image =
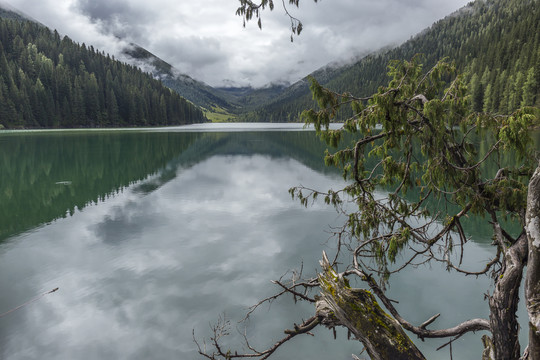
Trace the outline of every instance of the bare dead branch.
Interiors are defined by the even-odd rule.
[[[196,341],[194,330],[193,333],[193,339],[197,347],[199,354],[208,359],[213,360],[221,360],[242,359],[249,358],[263,360],[267,359],[280,347],[298,335],[305,334],[309,334],[312,329],[319,325],[320,321],[317,316],[313,316],[299,325],[294,324],[294,330],[285,330],[286,336],[267,349],[263,351],[258,351],[250,345],[245,334],[244,338],[246,345],[251,352],[245,353],[239,353],[236,351],[233,352],[230,350],[225,351],[220,344],[220,340],[225,336],[229,335],[228,327],[230,322],[221,320],[213,327],[214,336],[211,339],[214,350],[212,353],[208,353],[205,344],[202,348],[197,340]]]
[[[483,270],[475,272],[468,271],[461,269],[461,268],[454,265],[448,260],[447,261],[447,266],[457,271],[466,275],[478,276],[487,274],[488,272],[495,264],[500,263],[500,257],[502,253],[501,249],[499,247],[496,256],[490,261],[486,264]]]
[[[474,319],[468,320],[454,327],[440,330],[428,330],[420,326],[414,326],[403,318],[372,277],[364,273],[358,269],[354,269],[349,272],[354,273],[367,283],[371,289],[383,303],[393,316],[405,329],[410,331],[417,335],[420,339],[429,338],[440,338],[456,336],[473,331],[490,330],[490,325],[488,320],[482,319]],[[433,323],[434,319],[429,323]]]
[[[293,294],[296,297],[298,297],[306,301],[313,303],[315,302],[315,300],[305,295],[294,290],[294,288],[300,286],[309,287],[313,287],[318,286],[318,282],[314,279],[313,278],[313,282],[308,282],[310,283],[303,282],[299,284],[296,284],[290,287],[288,287],[279,281],[272,281],[272,283],[278,285],[283,288],[286,292]]]
[[[297,288],[302,287],[305,289],[316,287],[318,283],[316,278],[313,278],[288,286],[282,283],[281,280],[270,281],[274,284],[280,286],[283,290],[273,295],[263,299],[254,305],[250,306],[248,311],[245,316],[241,321],[247,320],[252,313],[260,306],[265,303],[270,303],[285,294],[289,293],[302,299],[310,302],[314,302],[315,300],[295,290]]]
[[[421,329],[425,329],[425,328],[436,320],[436,319],[442,314],[438,313],[427,320],[419,326]]]
[[[294,330],[288,330],[288,329],[284,331],[285,334],[294,335],[292,334],[297,335],[307,333],[313,329],[318,325],[320,324],[320,320],[317,316],[313,316],[307,320],[301,325],[299,326],[295,324],[294,325]]]

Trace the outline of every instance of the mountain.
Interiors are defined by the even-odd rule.
[[[522,105],[540,105],[540,8],[538,0],[477,0],[434,24],[400,46],[369,55],[350,65],[336,68],[328,67],[311,74],[316,79],[323,85],[337,92],[350,92],[358,96],[367,96],[375,92],[379,86],[387,83],[387,64],[392,60],[409,60],[416,54],[423,54],[424,65],[427,69],[444,57],[455,62],[459,71],[465,74],[471,96],[473,109],[505,114],[510,113]],[[305,109],[315,106],[308,88],[307,77],[292,86],[275,99],[244,116],[245,119],[254,119],[270,121],[298,121],[300,113]],[[350,112],[343,112],[342,117],[351,116]]]
[[[4,2],[0,1],[0,18],[10,19],[24,21],[31,21],[40,24],[38,21],[12,7],[11,5],[3,3]]]
[[[294,122],[299,121],[300,114],[304,109],[308,109],[314,105],[309,88],[308,76],[307,76],[288,87],[283,89],[268,100],[255,107],[247,108],[239,115],[239,120],[248,122],[252,121],[271,122]],[[308,75],[317,79],[320,83],[325,84],[349,70],[352,65],[345,65],[329,64]]]
[[[278,96],[286,90],[288,86],[281,84],[268,84],[268,85],[260,88],[246,87],[230,87],[216,88],[234,104],[240,107],[241,112],[255,108]]]
[[[1,11],[0,24],[0,128],[104,127],[175,125],[208,121],[201,110],[137,67],[117,61],[104,53],[74,42],[66,36],[62,37],[57,32],[14,12],[5,9]]]
[[[145,49],[136,44],[131,43],[129,48],[123,50],[124,57],[127,57],[129,62],[151,73],[154,77],[159,79],[168,87],[172,89],[185,98],[204,109],[207,116],[216,120],[236,120],[236,117],[247,110],[251,110],[269,101],[286,89],[287,86],[271,84],[265,87],[256,89],[251,87],[234,87],[214,88],[187,75],[181,73],[171,65]]]
[[[181,74],[178,70],[163,60],[136,44],[130,44],[128,47],[124,48],[120,57],[126,60],[130,65],[140,69],[165,85],[196,106],[203,109],[205,113],[215,120],[234,120],[241,107],[241,100],[234,94],[229,93],[226,89],[222,90],[213,88],[208,85],[196,80],[185,74]],[[39,24],[45,28],[45,26],[23,13],[4,4],[0,4],[0,18],[15,20]],[[264,101],[269,100],[265,97]]]
[[[182,74],[171,65],[145,49],[136,44],[131,43],[130,47],[123,49],[123,55],[127,58],[129,62],[151,73],[156,78],[160,79],[164,84],[177,92],[182,96],[197,105],[210,110],[213,106],[228,108],[232,106],[226,98],[217,90],[202,82],[196,80],[185,74]]]
[[[417,54],[422,54],[425,68],[429,68],[439,60],[446,57],[454,62],[469,84],[472,109],[505,114],[525,105],[540,105],[540,13],[539,0],[477,0],[437,22],[400,46],[390,49],[383,49],[345,65],[332,63],[309,75],[335,92],[349,92],[359,96],[366,96],[375,92],[379,86],[387,83],[387,64],[392,60],[408,60]],[[202,108],[206,116],[212,121],[299,121],[301,112],[315,106],[309,90],[308,76],[289,86],[273,84],[257,89],[249,87],[237,88],[233,87],[215,88],[181,73],[168,63],[135,43],[124,49],[122,56],[132,65],[126,65],[131,72],[142,68],[148,78],[156,79],[189,101],[194,119],[188,121],[202,121],[196,107]],[[115,92],[116,97],[132,103],[123,106],[123,121],[117,125],[134,125],[135,116],[150,109],[150,113],[143,114],[142,124],[149,124],[161,107],[157,97],[147,98],[139,110],[130,112],[124,109],[139,104],[132,87],[131,95],[121,96]],[[106,95],[110,85],[100,77],[98,83],[100,90],[99,104],[107,106]],[[108,126],[102,111],[85,126]],[[38,54],[43,53],[56,67],[59,63],[58,55],[37,48]],[[1,104],[4,113],[19,105],[16,98]],[[4,90],[0,85],[0,97],[13,87],[4,74]],[[90,47],[80,51],[91,51],[85,57],[106,56]],[[2,16],[22,20],[21,15],[2,10]],[[58,110],[64,101],[56,98],[54,106],[49,104],[44,108]],[[36,79],[30,68],[32,83],[26,86],[36,88],[32,91],[37,94]],[[79,84],[93,72],[87,68],[85,74],[79,76]],[[10,63],[12,74],[17,72],[16,61],[13,57]],[[64,126],[57,116],[53,122],[54,126]],[[350,111],[342,111],[341,117],[351,116]],[[73,89],[76,79],[72,78],[69,86]],[[67,122],[69,126],[84,126],[80,124]],[[85,109],[85,116],[89,118],[89,111]],[[73,69],[78,68],[78,64],[72,63]],[[69,97],[67,104],[74,104]],[[93,86],[81,86],[84,90]],[[50,126],[38,123],[34,126]],[[75,77],[78,70],[73,70]]]
[[[23,15],[4,8],[0,14],[0,128],[102,127],[176,125],[207,121],[201,110],[166,87],[159,81],[134,66],[119,62],[104,53],[74,42],[66,36],[62,37],[41,24],[27,18]]]

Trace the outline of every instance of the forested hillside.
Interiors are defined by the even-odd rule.
[[[0,18],[0,128],[99,127],[175,125],[206,121],[201,110],[172,91],[150,75],[133,66],[122,63],[95,49],[74,42],[67,37],[61,37],[56,31],[52,32],[47,28],[34,22]]]
[[[540,8],[538,0],[477,0],[455,13],[443,19],[397,48],[368,56],[356,63],[343,68],[334,70],[335,76],[328,80],[321,78],[318,73],[313,74],[324,86],[339,92],[347,91],[359,96],[366,96],[375,92],[380,85],[387,83],[386,68],[391,59],[409,60],[417,53],[423,54],[425,67],[429,68],[439,59],[446,57],[455,62],[459,71],[466,74],[474,110],[506,114],[524,105],[540,105]],[[245,119],[256,119],[260,121],[296,121],[303,110],[315,106],[308,89],[308,82],[304,79],[274,101],[247,115]]]
[[[80,45],[39,24],[25,20],[13,12],[3,11],[0,15],[0,126],[8,128],[63,127],[101,127],[171,125],[207,121],[200,107],[215,120],[268,121],[276,122],[298,121],[301,112],[315,105],[308,88],[308,79],[303,79],[285,90],[276,86],[263,89],[215,89],[186,75],[178,75],[171,65],[136,45],[124,54],[133,58],[135,64],[141,62],[155,67],[153,74],[142,73],[136,66],[124,64],[90,46]],[[361,97],[374,93],[380,85],[387,83],[387,65],[391,60],[410,59],[417,54],[422,54],[425,67],[430,67],[443,57],[448,57],[457,64],[458,70],[465,74],[471,96],[472,110],[507,114],[522,106],[540,104],[540,17],[539,0],[478,0],[438,22],[397,48],[377,52],[349,65],[341,67],[328,66],[312,74],[322,85],[338,92],[350,92]],[[351,115],[344,112],[343,117]]]
[[[132,43],[130,48],[123,49],[123,55],[135,63],[141,63],[148,67],[152,68],[151,72],[154,77],[159,79],[168,87],[175,91],[183,97],[203,108],[210,109],[216,106],[229,109],[233,106],[220,91],[206,84],[196,80],[185,74],[182,74],[170,64],[143,48],[137,45]]]

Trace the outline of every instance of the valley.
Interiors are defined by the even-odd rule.
[[[166,61],[133,43],[122,51],[122,55],[135,70],[140,68],[202,111],[206,120],[199,115],[195,118],[185,118],[185,112],[179,116],[184,117],[180,123],[204,121],[235,122],[299,122],[302,111],[317,106],[311,97],[307,78],[312,76],[322,85],[338,93],[347,91],[360,96],[366,96],[375,92],[379,86],[387,82],[386,67],[391,60],[409,60],[416,54],[422,54],[426,68],[445,57],[454,62],[467,79],[472,99],[472,110],[508,114],[523,106],[538,106],[540,102],[540,27],[540,12],[535,1],[512,1],[490,0],[473,2],[457,12],[446,17],[399,46],[358,57],[354,62],[340,65],[330,64],[289,85],[269,84],[263,88],[242,87],[214,88],[181,72]],[[159,96],[143,101],[143,109],[122,112],[122,121],[98,118],[116,111],[108,93],[110,86],[105,79],[106,71],[97,71],[84,58],[85,65],[94,74],[101,90],[93,104],[86,104],[86,116],[93,118],[83,123],[62,120],[67,110],[61,108],[75,103],[69,95],[65,101],[50,86],[58,87],[33,70],[24,68],[25,64],[16,60],[22,50],[4,43],[6,59],[3,63],[3,97],[13,93],[11,84],[13,80],[19,91],[35,86],[38,77],[44,87],[44,95],[39,95],[39,88],[31,91],[37,95],[28,94],[32,116],[25,110],[18,99],[6,99],[0,113],[3,128],[24,127],[29,128],[38,127],[153,126],[172,122],[169,120],[156,120],[160,111]],[[50,46],[44,48],[42,40],[29,38],[21,44],[36,42],[35,56],[43,54],[55,69],[60,65],[59,53],[51,53]],[[9,10],[3,10],[0,15],[4,21],[35,24],[33,21]],[[18,36],[24,39],[25,34],[21,33],[27,26],[8,32],[7,23],[2,26],[4,40]],[[28,72],[30,83],[24,84],[20,78],[11,80],[5,76],[21,71]],[[55,49],[68,41],[51,32],[51,41],[56,41]],[[107,58],[111,56],[90,47],[93,59]],[[41,111],[51,112],[48,121],[32,120]],[[80,87],[84,98],[92,87],[81,83]],[[36,24],[33,31],[47,33],[43,26]],[[72,44],[81,50],[86,51],[85,44]],[[342,120],[352,115],[345,110],[341,115]],[[70,85],[74,93],[75,78],[71,78]],[[115,93],[116,103],[124,97]],[[79,69],[76,61],[67,65]],[[135,117],[147,118],[142,121],[134,121]],[[71,113],[82,112],[76,109],[69,109]],[[55,76],[55,81],[60,81],[61,75]],[[7,117],[19,119],[8,121]]]

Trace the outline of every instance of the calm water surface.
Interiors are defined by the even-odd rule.
[[[191,331],[200,339],[211,336],[209,325],[224,315],[233,323],[231,342],[240,341],[236,328],[242,331],[247,324],[251,342],[263,349],[281,337],[283,329],[313,315],[311,305],[294,306],[289,298],[261,308],[248,323],[237,324],[248,307],[277,290],[269,281],[303,264],[305,273],[315,274],[322,249],[333,251],[328,229],[342,221],[332,209],[320,203],[306,209],[290,198],[287,189],[300,184],[319,189],[337,188],[341,182],[340,175],[324,167],[322,158],[325,148],[310,130],[302,130],[300,125],[203,125],[180,128],[121,131],[81,131],[4,133],[0,137],[0,314],[54,288],[61,289],[0,318],[0,359],[198,359]],[[443,313],[433,327],[452,326],[467,318],[488,316],[483,294],[490,290],[488,280],[450,275],[436,265],[393,277],[389,296],[400,299],[399,309],[412,323],[421,323],[436,313]],[[338,340],[334,340],[331,331],[316,329],[316,337],[301,337],[277,351],[275,359],[349,359],[362,350],[359,343],[346,340],[346,333],[338,331]],[[474,241],[468,243],[468,265],[476,269],[491,255],[489,229],[472,224],[468,230]],[[481,358],[481,346],[478,334],[457,339],[452,349],[454,358]],[[449,349],[435,350],[444,340],[416,342],[431,359],[450,359]]]

